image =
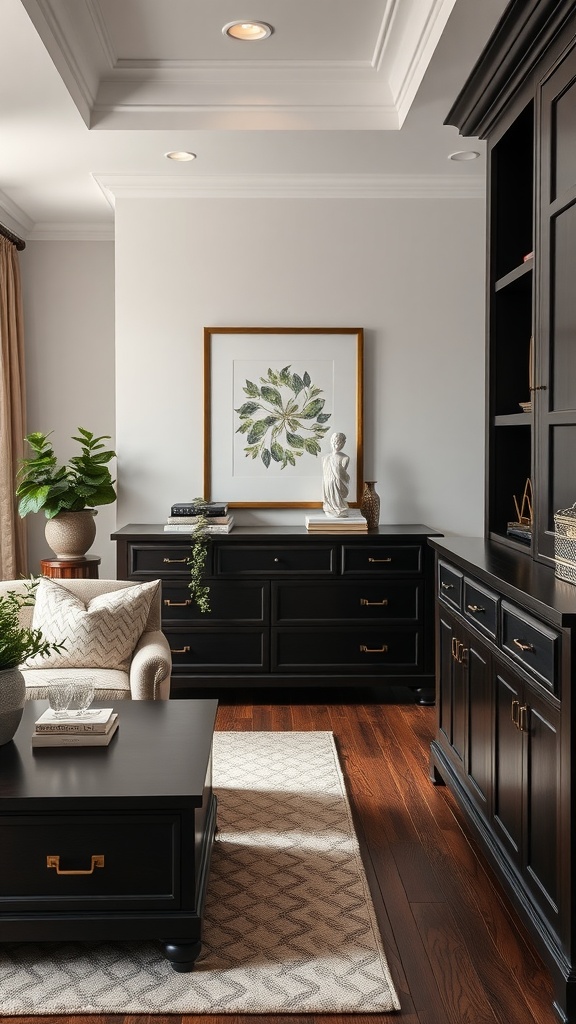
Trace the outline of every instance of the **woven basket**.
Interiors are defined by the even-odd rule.
[[[556,565],[555,572],[557,577],[572,584],[576,584],[576,502],[570,509],[561,510],[554,514],[555,532],[555,559]]]

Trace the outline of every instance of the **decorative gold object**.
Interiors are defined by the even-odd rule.
[[[60,855],[47,855],[46,862],[47,869],[55,868],[57,875],[88,875],[93,874],[95,868],[104,868],[105,864],[105,855],[91,855],[91,865],[89,869],[81,870],[66,870],[60,868]]]
[[[365,481],[360,504],[360,511],[367,521],[368,529],[374,529],[378,527],[380,515],[380,498],[375,489],[376,481]]]

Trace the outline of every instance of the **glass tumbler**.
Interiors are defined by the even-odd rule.
[[[68,716],[68,710],[72,697],[73,690],[71,682],[64,680],[55,680],[49,684],[48,693],[49,706],[56,717],[63,718]]]
[[[84,715],[88,710],[94,699],[94,678],[88,677],[75,680],[72,684],[72,689],[71,698],[68,707],[69,713],[77,717]]]

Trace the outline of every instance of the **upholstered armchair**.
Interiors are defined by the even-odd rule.
[[[170,695],[171,655],[168,642],[161,630],[161,585],[159,581],[142,584],[125,581],[84,579],[54,580],[42,578],[37,588],[35,605],[20,610],[20,625],[40,628],[45,638],[66,645],[61,655],[56,654],[44,659],[38,657],[21,666],[25,680],[27,699],[43,699],[48,697],[48,685],[55,678],[70,678],[89,675],[95,679],[95,700],[115,701],[127,699],[142,700],[166,700]],[[26,581],[0,581],[0,597],[10,590],[25,594]]]

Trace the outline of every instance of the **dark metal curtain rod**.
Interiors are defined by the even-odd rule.
[[[4,225],[0,224],[0,234],[14,244],[17,250],[21,251],[25,249],[26,245],[25,241],[21,239],[15,234],[7,228]]]

